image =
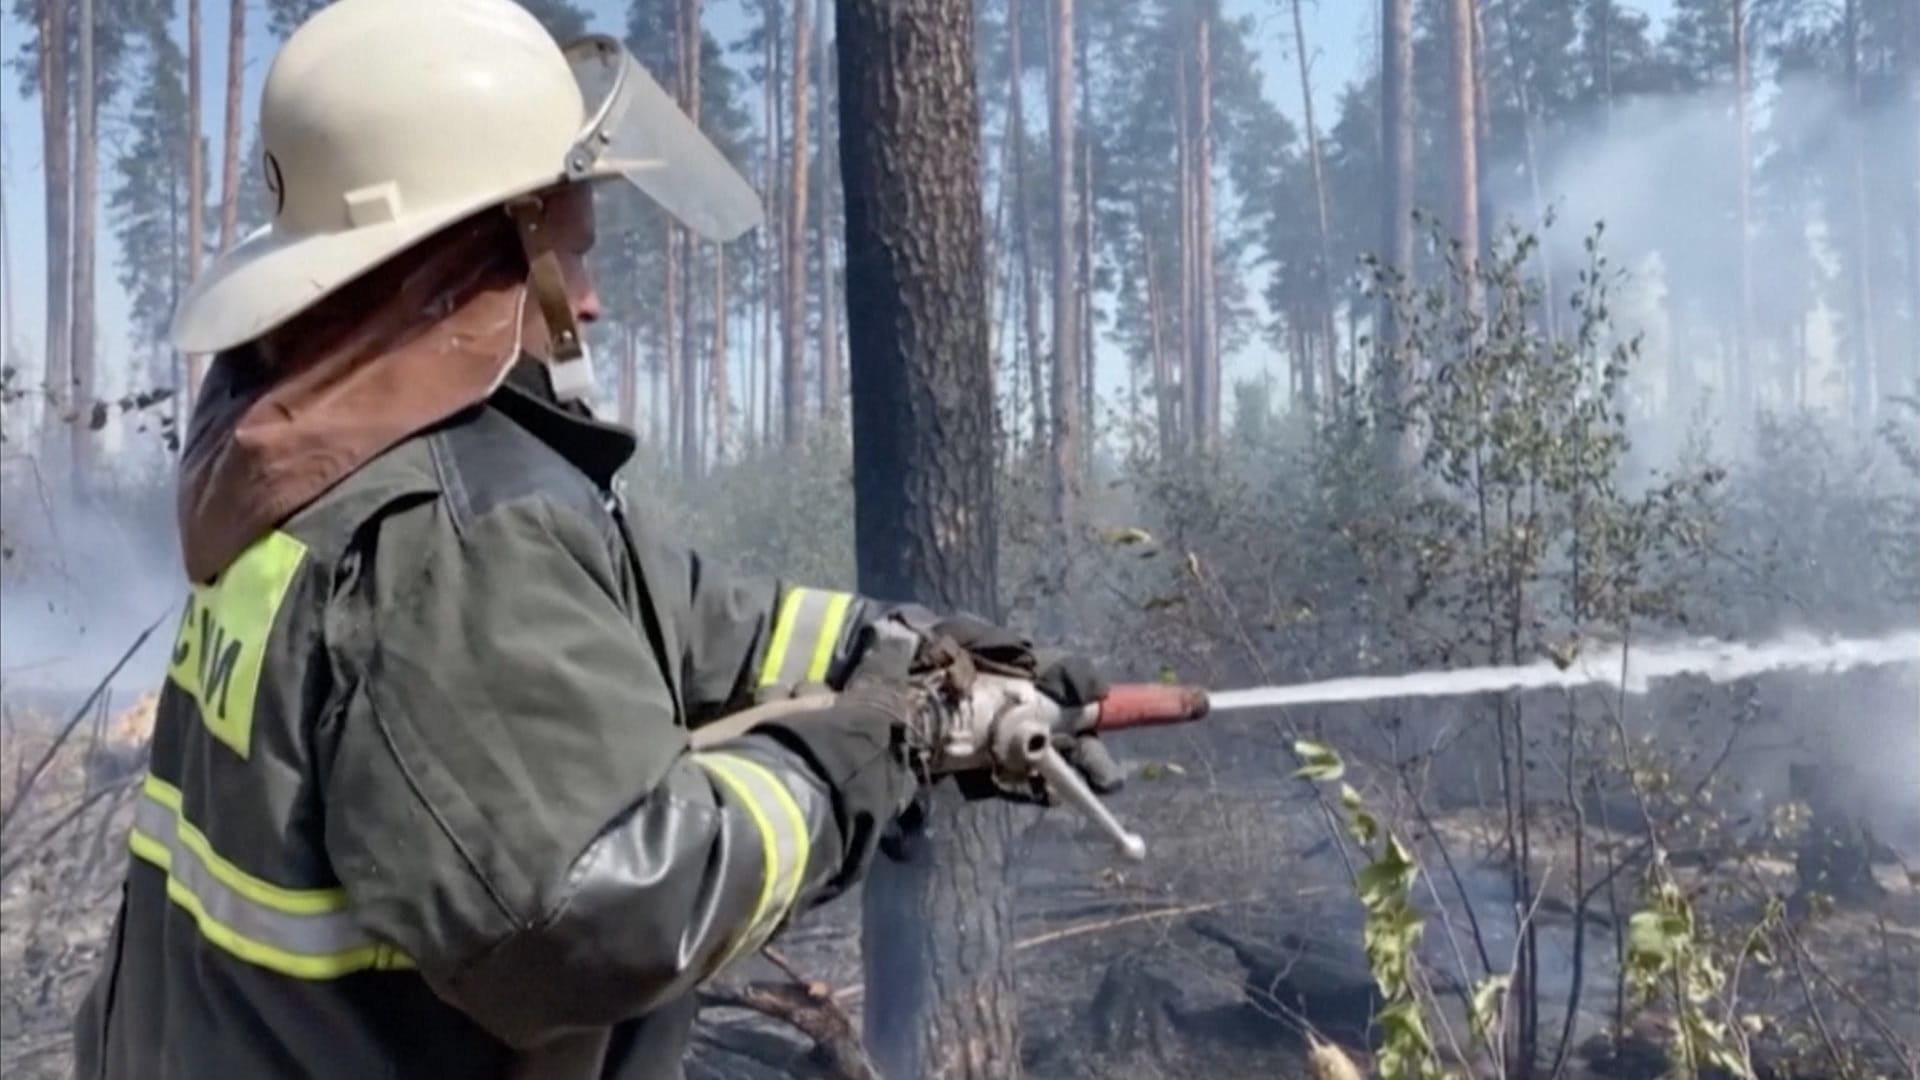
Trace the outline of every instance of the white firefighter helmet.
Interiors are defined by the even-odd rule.
[[[290,36],[267,71],[259,109],[267,188],[275,206],[272,220],[220,258],[191,287],[176,310],[171,338],[183,353],[213,353],[257,339],[410,246],[465,217],[557,183],[625,178],[696,234],[724,243],[760,223],[763,209],[754,190],[616,39],[592,34],[563,49],[515,0],[339,0],[320,10]]]

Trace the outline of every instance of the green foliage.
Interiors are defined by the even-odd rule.
[[[1377,1035],[1375,1066],[1383,1080],[1435,1080],[1446,1075],[1424,1019],[1414,973],[1425,918],[1410,900],[1419,869],[1407,847],[1368,810],[1356,788],[1343,782],[1338,788],[1348,830],[1369,860],[1358,871],[1355,890],[1365,913],[1363,942],[1369,965],[1382,997],[1374,1016]],[[1294,776],[1322,783],[1336,782],[1345,774],[1345,765],[1338,753],[1322,743],[1297,739],[1292,745],[1293,756],[1302,763]]]
[[[1624,963],[1628,987],[1641,1007],[1664,997],[1675,1014],[1675,1037],[1668,1050],[1674,1075],[1693,1080],[1713,1069],[1747,1080],[1756,1075],[1739,1019],[1729,1015],[1739,990],[1727,958],[1705,935],[1693,902],[1669,873],[1664,852],[1656,851],[1649,875],[1647,906],[1635,912],[1629,921]],[[1777,901],[1770,901],[1760,921],[1733,955],[1734,961],[1770,962],[1765,933],[1781,914]]]

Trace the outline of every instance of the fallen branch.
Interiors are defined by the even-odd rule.
[[[881,1080],[880,1074],[866,1054],[851,1018],[819,982],[776,983],[755,982],[736,987],[710,987],[699,994],[703,1005],[744,1008],[781,1021],[811,1038],[816,1059],[834,1080]]]
[[[1178,905],[1097,920],[1049,931],[1015,942],[1014,951],[1020,952],[1068,939],[1150,921],[1175,918],[1250,902],[1254,898],[1243,898]],[[864,994],[864,983],[854,983],[833,992],[833,999],[842,1002],[858,1001]]]

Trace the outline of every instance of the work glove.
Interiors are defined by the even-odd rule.
[[[921,665],[938,664],[942,640],[965,651],[981,670],[1030,680],[1040,692],[1062,705],[1075,706],[1097,703],[1105,697],[1108,685],[1088,658],[1056,650],[1037,648],[1026,636],[971,615],[957,614],[939,618],[923,636]],[[1122,789],[1124,774],[1094,732],[1079,734],[1055,734],[1054,745],[1064,760],[1084,777],[1095,794],[1106,795]],[[959,790],[969,799],[998,798],[1029,804],[1052,805],[1052,795],[1037,781],[1028,788],[1011,790],[995,782],[987,772],[976,771],[954,775]]]

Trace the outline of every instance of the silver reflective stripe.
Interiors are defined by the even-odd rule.
[[[755,826],[762,862],[759,887],[748,922],[721,961],[721,966],[763,945],[788,915],[796,901],[810,855],[811,840],[807,819],[792,791],[770,768],[746,756],[722,752],[701,752],[692,756],[730,797],[728,801],[742,810]]]
[[[760,689],[777,688],[789,690],[804,683],[825,681],[853,599],[850,593],[794,586],[783,595],[768,643],[759,682]]]
[[[193,918],[204,940],[242,960],[297,978],[326,979],[365,970],[402,968],[412,966],[398,951],[373,939],[360,928],[347,908],[344,892],[338,888],[294,890],[250,876],[214,851],[202,832],[183,817],[178,789],[149,776],[136,803],[130,845],[135,855],[165,872],[167,897]]]

